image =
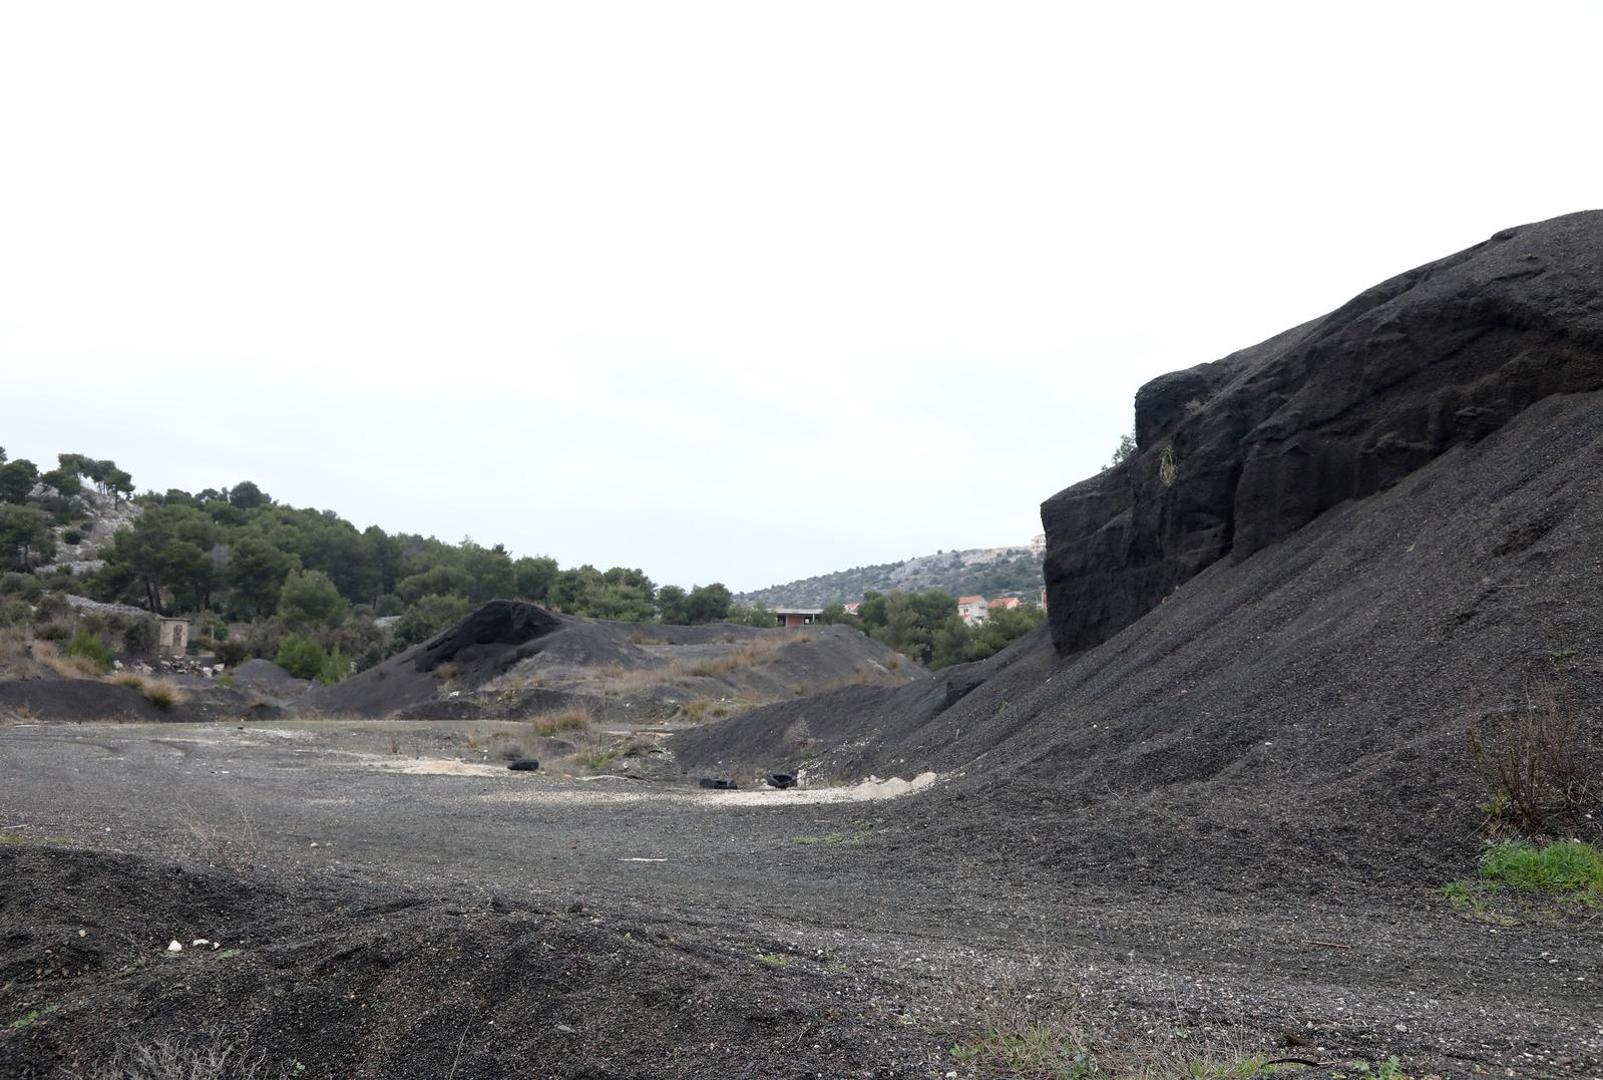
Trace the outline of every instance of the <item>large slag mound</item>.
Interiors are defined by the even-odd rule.
[[[898,686],[927,676],[923,668],[903,663],[891,650],[845,627],[824,626],[760,629],[723,623],[688,626],[601,621],[555,613],[525,601],[490,600],[438,635],[338,684],[311,690],[302,706],[319,713],[440,719],[516,718],[547,710],[578,707],[612,719],[664,719],[680,714],[715,715],[846,686]]]
[[[1603,668],[1603,213],[1591,212],[1506,231],[1478,246],[1378,285],[1329,315],[1220,361],[1157,379],[1137,395],[1137,452],[1129,461],[1054,496],[1043,507],[1051,631],[979,665],[940,673],[934,685],[838,695],[754,713],[683,740],[682,760],[806,758],[825,771],[942,771],[947,780],[898,812],[934,846],[994,861],[1002,875],[1043,873],[1189,887],[1328,887],[1336,881],[1440,881],[1472,859],[1488,790],[1468,751],[1468,724],[1496,724],[1555,697],[1595,734]]]

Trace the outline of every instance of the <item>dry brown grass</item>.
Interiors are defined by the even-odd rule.
[[[103,681],[139,691],[152,704],[160,708],[170,708],[188,701],[188,695],[176,685],[166,680],[148,677],[132,672],[124,672],[113,676],[105,677]]]
[[[540,714],[530,718],[526,721],[534,734],[543,737],[551,737],[562,732],[575,732],[587,730],[594,719],[589,711],[579,706]]]
[[[617,664],[600,666],[595,669],[595,679],[600,685],[601,692],[605,694],[626,694],[639,692],[653,686],[671,682],[682,675],[679,665],[666,665],[638,668],[630,668]]]
[[[95,662],[85,657],[65,656],[54,642],[40,638],[27,628],[7,628],[0,631],[0,669],[22,677],[37,676],[48,672],[63,678],[78,679],[92,679],[101,677],[101,669]]]
[[[499,756],[508,760],[531,757],[540,757],[543,750],[550,749],[542,746],[541,740],[563,735],[583,736],[593,722],[592,714],[585,708],[575,707],[537,714],[519,723],[517,730],[493,732],[489,738]],[[470,733],[469,747],[478,748],[477,731]]]
[[[704,677],[721,677],[734,671],[762,666],[772,662],[780,649],[791,641],[808,639],[787,639],[782,636],[761,638],[744,643],[726,655],[699,661],[683,666],[685,675]]]

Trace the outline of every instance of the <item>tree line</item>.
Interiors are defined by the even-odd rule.
[[[548,555],[514,557],[502,544],[483,545],[468,537],[457,543],[370,526],[361,530],[334,512],[280,504],[251,480],[229,487],[144,493],[132,499],[142,510],[129,527],[117,531],[97,553],[106,565],[87,579],[58,576],[54,584],[104,601],[137,605],[157,615],[180,614],[198,618],[209,642],[223,654],[277,657],[287,639],[302,671],[311,665],[308,642],[366,665],[389,651],[420,642],[492,598],[533,601],[569,614],[612,620],[687,624],[731,620],[768,625],[768,613],[736,606],[724,584],[659,587],[639,568],[562,567]],[[119,503],[133,491],[132,477],[113,463],[78,454],[59,454],[58,467],[43,473],[30,461],[8,462],[0,449],[0,554],[14,570],[30,574],[56,557],[62,541],[76,543],[95,526],[78,497],[87,484]],[[381,633],[373,620],[398,617],[389,633]],[[6,595],[17,596],[24,588],[13,581]]]
[[[1014,608],[992,608],[986,621],[970,627],[959,615],[956,597],[938,589],[916,593],[896,591],[888,593],[868,592],[853,616],[839,603],[824,609],[824,622],[856,626],[875,640],[909,656],[933,669],[986,659],[1042,623],[1046,612],[1034,603],[1022,603]]]
[[[14,569],[0,584],[0,622],[38,611],[45,587],[143,608],[156,615],[182,614],[197,621],[196,635],[230,664],[253,655],[277,660],[300,676],[332,678],[426,639],[492,598],[523,599],[574,615],[621,621],[690,624],[730,621],[766,627],[775,621],[763,608],[737,605],[725,584],[657,586],[640,568],[562,567],[548,555],[514,557],[504,546],[388,532],[375,525],[360,530],[333,511],[281,505],[252,481],[192,493],[177,488],[134,496],[141,513],[96,552],[105,565],[88,577],[34,573],[54,559],[60,545],[76,546],[95,526],[80,498],[86,483],[118,505],[134,491],[132,477],[112,461],[61,453],[57,467],[42,473],[28,460],[9,462],[0,448],[0,554]],[[934,667],[986,657],[1039,621],[1038,608],[994,613],[990,623],[971,629],[957,616],[956,601],[943,591],[867,595],[855,618],[838,605],[826,611],[826,620],[850,625]]]

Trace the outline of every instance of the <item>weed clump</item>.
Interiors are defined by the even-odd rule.
[[[551,737],[564,732],[574,732],[586,730],[590,727],[593,718],[590,712],[583,708],[575,707],[540,714],[530,718],[528,722],[534,734],[541,737]]]
[[[159,708],[166,709],[182,703],[187,699],[183,692],[171,683],[159,680],[149,680],[144,683],[143,694],[150,703]]]
[[[1476,767],[1492,784],[1491,798],[1485,806],[1489,831],[1494,833],[1514,831],[1540,837],[1555,823],[1570,823],[1580,819],[1599,797],[1586,768],[1579,711],[1561,687],[1550,682],[1530,689],[1525,706],[1511,713],[1473,722],[1468,729],[1469,750]]]
[[[79,627],[74,633],[66,651],[68,657],[84,659],[93,665],[97,673],[102,673],[110,670],[112,665],[112,654],[101,638],[86,627]]]

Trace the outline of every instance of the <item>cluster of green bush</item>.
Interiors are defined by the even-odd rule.
[[[224,489],[151,491],[136,498],[143,512],[99,551],[106,566],[88,579],[42,579],[24,571],[0,580],[0,623],[49,622],[37,609],[51,587],[69,587],[103,601],[134,604],[158,615],[181,612],[196,622],[190,641],[214,650],[226,664],[257,656],[273,659],[301,677],[331,680],[379,662],[388,653],[422,642],[492,598],[522,598],[570,614],[624,621],[694,624],[725,621],[768,627],[774,618],[761,607],[740,607],[723,584],[659,587],[638,568],[562,567],[549,556],[514,557],[501,545],[484,546],[467,538],[456,544],[370,526],[362,531],[333,512],[281,505],[250,481]],[[936,666],[987,657],[1041,620],[1033,606],[998,612],[983,626],[969,628],[957,615],[956,600],[942,591],[867,595],[855,619],[836,606],[827,618],[855,625],[884,643]],[[44,475],[27,462],[15,462],[10,488],[0,474],[0,554],[8,549],[19,571],[31,570],[53,545],[55,532],[82,513],[71,501],[86,480],[115,497],[132,490],[130,478],[112,462],[63,453],[59,468]],[[87,521],[61,536],[82,538]],[[397,617],[386,631],[376,620]]]
[[[972,627],[959,616],[957,599],[940,589],[917,593],[895,591],[888,593],[868,592],[852,616],[839,603],[824,609],[823,621],[856,626],[876,640],[933,668],[986,659],[1042,622],[1046,613],[1036,604],[1022,603],[1014,608],[993,608],[986,621]]]
[[[198,622],[190,641],[213,650],[228,664],[253,656],[290,659],[297,675],[325,679],[354,664],[365,668],[391,652],[421,642],[492,598],[522,598],[571,614],[624,621],[699,623],[731,618],[761,626],[772,623],[766,611],[738,608],[725,585],[659,588],[639,569],[615,567],[604,571],[588,564],[565,569],[545,555],[515,558],[502,546],[386,532],[376,526],[361,530],[332,512],[279,504],[252,482],[194,493],[176,489],[137,496],[142,514],[98,552],[106,566],[90,578],[73,578],[63,570],[46,579],[38,568],[56,555],[57,540],[76,547],[93,528],[76,499],[86,482],[119,499],[132,490],[132,480],[113,463],[77,454],[60,454],[58,468],[42,474],[30,461],[10,462],[0,449],[0,556],[17,569],[0,586],[0,625],[47,624],[53,616],[36,609],[50,590],[83,592],[99,600],[136,605],[158,615],[181,613]],[[386,633],[375,620],[398,617]]]

